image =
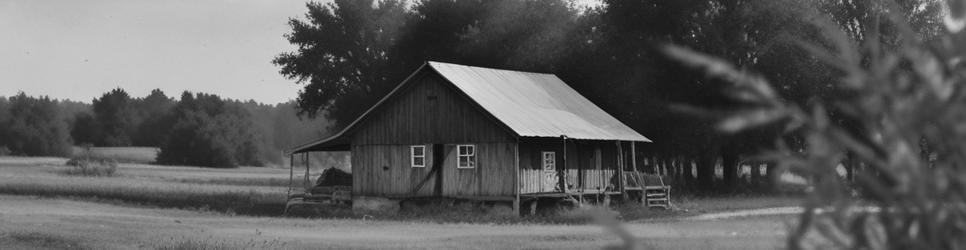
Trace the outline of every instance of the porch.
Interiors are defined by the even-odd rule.
[[[518,171],[519,193],[522,200],[534,198],[601,196],[623,195],[628,191],[640,191],[639,182],[627,179],[627,177],[638,176],[643,172],[637,161],[638,152],[636,142],[625,141],[582,140],[563,137],[561,138],[532,138],[520,141],[520,167]]]

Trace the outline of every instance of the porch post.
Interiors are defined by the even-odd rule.
[[[618,170],[617,168],[619,179],[619,185],[618,190],[621,194],[623,198],[625,194],[625,190],[624,165],[624,159],[622,145],[621,141],[617,140],[616,143],[618,154]]]
[[[521,202],[520,195],[522,187],[520,186],[521,180],[521,174],[520,170],[519,161],[520,147],[519,138],[517,138],[517,142],[514,146],[514,198],[513,205],[512,209],[515,216],[521,216],[520,209]]]
[[[563,148],[562,153],[563,151],[562,164],[557,168],[558,174],[558,185],[560,185],[563,193],[568,193],[568,188],[566,184],[566,180],[567,156],[567,138],[565,135],[561,135],[563,142]]]
[[[309,173],[310,175],[309,169],[310,165],[309,160],[309,152],[305,152],[304,154],[305,164],[305,168],[306,166],[304,181],[303,185],[307,193],[310,189],[309,182],[309,178],[310,180]]]
[[[638,171],[636,161],[636,146],[635,148],[636,142],[632,141],[631,142],[631,157],[632,169],[636,172]]]
[[[294,179],[294,152],[290,154],[290,176],[289,183],[287,187],[287,197],[289,197],[291,196],[292,186]]]

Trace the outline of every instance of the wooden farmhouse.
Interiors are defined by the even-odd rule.
[[[349,151],[351,155],[352,197],[354,205],[372,198],[395,201],[419,198],[446,198],[512,202],[514,211],[519,211],[521,204],[549,197],[565,198],[602,197],[622,194],[628,186],[624,175],[636,172],[636,143],[651,142],[591,102],[554,75],[475,67],[428,61],[413,73],[386,96],[337,134],[294,148],[293,154],[320,151]]]

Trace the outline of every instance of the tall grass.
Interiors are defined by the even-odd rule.
[[[281,242],[277,239],[263,240],[252,238],[246,241],[236,241],[220,240],[212,238],[199,239],[187,238],[174,238],[172,237],[155,243],[155,249],[160,250],[247,250],[276,249],[282,249],[286,247],[286,242]]]
[[[34,248],[39,249],[93,249],[87,246],[86,246],[79,240],[51,234],[43,232],[25,231],[14,231],[10,232],[0,232],[0,242],[4,242],[3,246],[10,247],[10,242],[13,242],[13,246]]]

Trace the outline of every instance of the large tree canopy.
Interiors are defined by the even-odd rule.
[[[389,84],[391,77],[385,73],[388,63],[389,47],[393,44],[406,13],[404,4],[399,1],[383,1],[374,5],[371,0],[337,0],[332,3],[324,4],[313,2],[307,4],[309,11],[306,15],[305,20],[291,19],[289,23],[293,31],[285,37],[293,44],[298,45],[298,52],[280,54],[273,62],[282,67],[281,73],[285,76],[305,85],[297,100],[300,113],[313,117],[324,110],[333,117],[343,118],[356,114],[374,100],[372,96],[383,91]]]
[[[298,51],[279,55],[273,62],[280,67],[283,75],[304,85],[298,96],[299,113],[313,116],[323,113],[336,121],[339,128],[349,122],[385,94],[410,72],[427,60],[445,61],[484,66],[512,68],[525,70],[552,71],[554,62],[567,55],[564,43],[571,40],[570,32],[578,12],[568,3],[561,1],[473,1],[432,0],[416,3],[409,9],[401,1],[336,1],[329,4],[309,3],[305,19],[292,19],[289,23],[293,31],[286,36],[289,41],[299,47]]]
[[[882,11],[873,0],[842,1],[704,0],[641,0],[637,1],[605,0],[600,8],[584,9],[565,0],[503,0],[485,1],[423,0],[408,6],[397,1],[338,1],[324,5],[310,2],[305,19],[290,19],[292,31],[286,36],[299,50],[279,55],[273,62],[281,67],[281,73],[304,86],[298,97],[298,107],[302,113],[310,115],[323,114],[336,121],[337,128],[350,122],[424,61],[431,60],[486,67],[554,73],[586,97],[622,121],[656,142],[646,147],[650,155],[698,159],[700,183],[711,183],[717,158],[725,158],[725,179],[734,180],[738,156],[766,148],[783,132],[780,127],[766,127],[737,134],[722,134],[712,128],[712,121],[721,115],[696,114],[677,107],[698,107],[715,110],[731,110],[748,104],[733,101],[718,80],[709,79],[668,60],[656,48],[663,44],[674,43],[723,58],[739,67],[761,72],[770,79],[786,101],[800,103],[819,101],[828,94],[827,82],[838,74],[798,47],[797,40],[817,38],[820,31],[808,27],[814,15],[824,15],[859,36],[875,24],[874,14]],[[938,8],[934,0],[901,0],[899,4],[916,29],[926,36],[938,29]]]

